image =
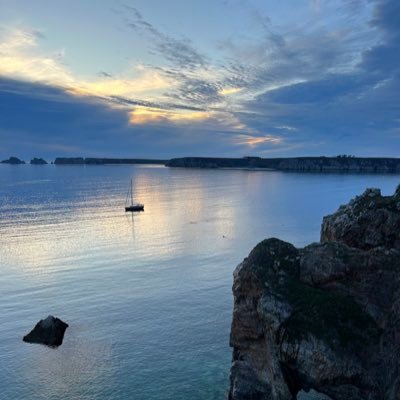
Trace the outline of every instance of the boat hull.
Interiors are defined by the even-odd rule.
[[[144,211],[144,205],[133,205],[131,206],[126,206],[125,209],[126,212],[137,212]]]

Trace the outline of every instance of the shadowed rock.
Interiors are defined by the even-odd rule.
[[[68,326],[68,324],[59,319],[54,317],[50,315],[45,319],[39,321],[30,333],[23,337],[23,342],[33,343],[37,343],[45,345],[52,347],[57,347],[61,345],[63,341],[64,333]]]
[[[30,162],[30,164],[35,165],[44,165],[48,164],[48,162],[42,158],[35,158],[37,157],[33,158]]]
[[[399,188],[393,196],[382,197],[378,190],[369,190],[324,220],[321,236],[323,243],[314,243],[300,250],[278,239],[267,239],[258,244],[234,272],[234,305],[230,344],[233,348],[229,399],[234,400],[289,400],[308,397],[341,400],[399,400],[400,394],[400,232],[398,225],[400,219]]]
[[[393,196],[382,196],[380,189],[368,189],[361,195],[350,201],[349,204],[340,207],[338,211],[331,215],[324,217],[321,232],[321,242],[338,241],[342,242],[350,246],[364,249],[368,249],[379,246],[400,248],[400,185]]]
[[[2,161],[1,162],[1,163],[6,164],[10,164],[14,165],[25,164],[25,161],[19,159],[19,158],[12,156],[13,157],[8,157],[10,158]]]

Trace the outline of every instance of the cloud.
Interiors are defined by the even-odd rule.
[[[365,37],[370,37],[372,27],[375,37],[372,43],[356,37],[350,32],[346,33],[348,40],[340,40],[331,35],[326,34],[318,38],[312,36],[294,39],[286,38],[284,49],[273,50],[273,63],[259,68],[260,83],[265,79],[265,89],[242,105],[247,112],[240,115],[240,119],[249,127],[274,133],[280,132],[278,136],[284,138],[285,143],[302,149],[303,154],[321,154],[323,148],[325,154],[337,154],[341,148],[345,152],[360,155],[388,155],[397,156],[400,148],[400,102],[396,94],[400,89],[400,27],[396,19],[400,12],[400,3],[396,0],[376,0],[374,4],[373,14],[369,22],[365,21],[365,25],[369,30]],[[273,72],[282,83],[270,88],[267,78]],[[295,134],[290,130],[282,130],[278,127],[287,125],[295,129]],[[252,87],[256,83],[249,81],[248,86]],[[290,78],[294,81],[286,83]]]
[[[99,98],[86,96],[80,97],[67,93],[63,89],[41,84],[0,78],[0,102],[2,109],[0,116],[0,138],[2,145],[1,152],[4,159],[12,153],[25,158],[36,156],[52,158],[56,156],[141,157],[169,158],[188,154],[216,156],[223,155],[234,155],[241,156],[248,144],[238,144],[238,138],[242,138],[242,131],[231,128],[231,120],[225,121],[226,115],[215,112],[210,114],[199,111],[183,110],[184,119],[174,111],[154,109],[152,114],[147,111],[149,107],[137,106],[133,111],[112,107]]]
[[[241,135],[237,138],[236,142],[239,146],[244,144],[248,146],[253,148],[266,143],[278,144],[282,142],[284,140],[280,137],[275,137],[267,135],[268,136],[258,137],[254,137],[250,135]]]
[[[371,26],[375,28],[383,37],[381,43],[364,52],[362,61],[360,65],[361,69],[366,73],[374,73],[380,76],[384,79],[388,79],[388,75],[397,75],[400,71],[400,28],[399,24],[400,6],[400,2],[393,0],[378,0],[375,8],[373,17],[371,21]]]
[[[26,112],[32,128],[22,122],[13,113],[15,127],[3,114],[2,120],[8,130],[27,143],[29,129],[44,132],[42,141],[36,142],[63,149],[88,149],[95,155],[103,152],[128,152],[128,145],[140,155],[150,150],[159,156],[243,154],[249,148],[262,154],[305,155],[352,153],[359,155],[396,155],[399,148],[400,30],[397,20],[400,4],[397,0],[321,2],[318,13],[289,27],[274,25],[272,19],[245,2],[252,17],[251,34],[234,36],[220,41],[210,54],[204,54],[196,49],[193,41],[164,32],[150,22],[134,7],[126,6],[118,11],[126,30],[148,42],[155,57],[154,65],[142,62],[128,67],[123,71],[110,73],[103,71],[90,79],[85,79],[69,70],[63,52],[44,53],[40,45],[44,37],[33,30],[1,30],[0,53],[0,75],[32,81],[46,82],[48,86],[32,86],[5,79],[1,84],[3,100],[10,99],[21,115]],[[11,143],[12,137],[3,129],[1,134]],[[102,141],[113,142],[112,148],[102,145]],[[38,121],[34,125],[33,110],[36,110]],[[16,105],[25,104],[27,111]],[[62,140],[62,134],[71,140]]]
[[[126,107],[129,113],[134,106],[149,107],[149,114],[153,108],[176,110],[175,119],[179,116],[179,111],[186,110],[203,112],[204,108],[177,103],[185,98],[177,98],[171,103],[171,99],[162,95],[162,90],[172,90],[183,83],[176,81],[176,77],[172,74],[166,74],[156,68],[146,67],[140,64],[135,65],[126,73],[119,76],[115,74],[112,75],[103,71],[92,79],[84,79],[74,74],[67,68],[60,51],[49,54],[42,54],[40,47],[40,42],[44,37],[31,29],[3,29],[0,50],[1,61],[0,66],[0,76],[6,76],[11,78],[44,83],[54,87],[58,87],[75,96],[97,97],[99,101],[104,101],[111,105]]]
[[[153,26],[150,22],[146,21],[140,12],[134,7],[128,5],[124,5],[125,10],[130,12],[131,17],[124,20],[127,26],[137,32],[144,32],[150,34],[155,43],[153,50],[164,56],[164,58],[175,66],[182,68],[193,70],[199,67],[206,67],[207,63],[206,57],[196,50],[193,46],[190,40],[186,38],[178,39],[162,32]]]
[[[140,64],[130,69],[126,77],[119,77],[103,72],[95,78],[88,80],[75,75],[68,68],[65,63],[62,50],[47,54],[42,53],[40,46],[41,35],[29,29],[3,29],[2,39],[0,43],[0,53],[1,57],[0,70],[0,75],[21,79],[36,81],[65,88],[75,93],[93,95],[120,95],[124,96],[137,95],[151,96],[151,92],[173,87],[174,83],[155,71],[146,69]]]
[[[108,78],[113,78],[113,75],[105,71],[100,71],[98,74],[98,76]]]

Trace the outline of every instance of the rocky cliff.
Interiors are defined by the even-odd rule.
[[[233,348],[233,357],[231,369],[229,400],[283,400],[296,399],[299,393],[312,392],[315,398],[339,400],[400,400],[400,187],[394,195],[385,197],[376,189],[370,189],[333,214],[324,218],[321,231],[321,243],[315,243],[301,249],[275,238],[265,240],[258,244],[234,272],[234,307],[230,343]]]

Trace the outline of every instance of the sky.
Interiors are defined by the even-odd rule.
[[[23,158],[67,156],[168,158],[185,156],[266,157],[310,156],[348,154],[359,156],[400,156],[400,0],[168,0],[0,0],[0,159],[13,155]]]

